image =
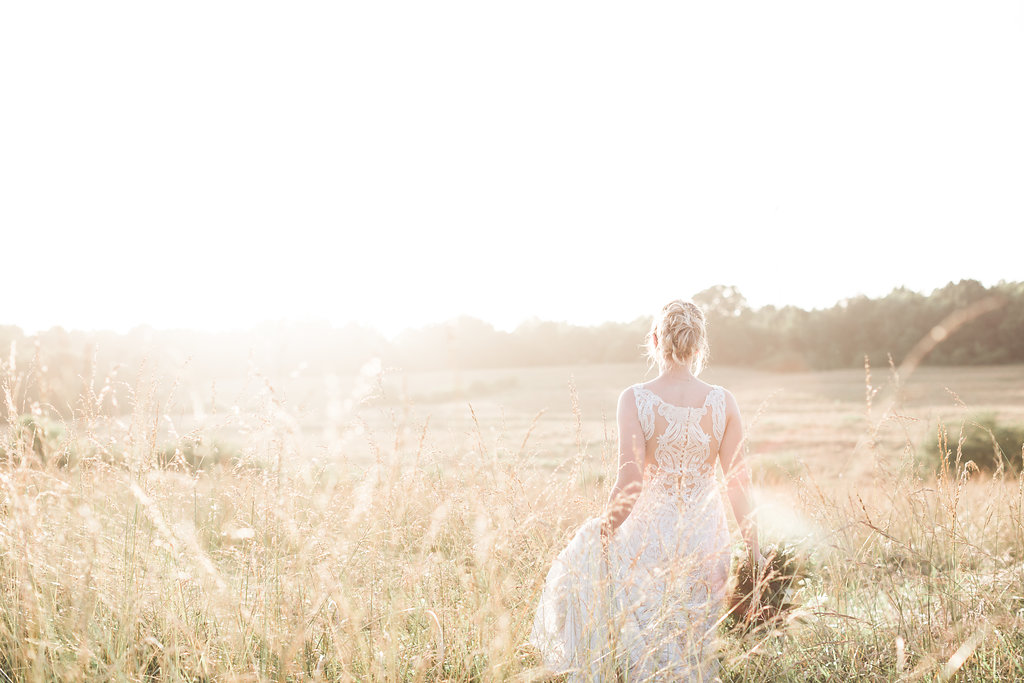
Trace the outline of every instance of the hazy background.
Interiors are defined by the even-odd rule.
[[[73,401],[100,378],[116,375],[109,400],[114,401],[140,373],[161,375],[166,386],[172,381],[185,391],[202,393],[201,406],[216,387],[237,387],[257,376],[279,387],[316,386],[314,394],[302,393],[311,403],[323,402],[324,377],[350,392],[361,375],[386,376],[397,381],[410,375],[434,376],[438,386],[429,396],[462,400],[481,390],[461,374],[476,370],[548,367],[625,364],[641,367],[643,339],[651,324],[650,315],[627,322],[590,326],[531,319],[507,333],[478,318],[462,317],[405,331],[389,339],[372,328],[352,323],[337,327],[325,322],[267,323],[242,331],[159,330],[143,325],[124,333],[68,330],[58,327],[32,335],[15,326],[0,326],[0,345],[6,365],[45,379],[21,397],[24,401],[41,400],[66,417],[71,417]],[[922,359],[925,364],[974,366],[1024,363],[1024,282],[1003,282],[989,289],[974,280],[962,280],[925,295],[899,288],[880,298],[859,297],[842,301],[829,308],[808,311],[794,306],[752,308],[738,289],[717,284],[692,296],[706,309],[712,348],[711,365],[778,373],[860,369],[867,362],[883,368],[903,363],[923,339],[941,342]],[[986,302],[996,308],[954,329],[946,319],[952,314]]]

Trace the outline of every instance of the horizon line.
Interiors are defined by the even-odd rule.
[[[654,313],[639,314],[627,320],[619,318],[590,322],[576,322],[566,319],[541,318],[538,314],[519,319],[513,326],[501,325],[492,320],[470,313],[459,313],[445,318],[410,326],[391,332],[381,330],[379,326],[360,319],[351,319],[343,321],[332,320],[326,317],[267,318],[242,325],[233,325],[220,328],[174,325],[160,326],[145,321],[118,328],[110,327],[66,327],[60,324],[37,328],[4,322],[0,323],[0,328],[16,328],[24,337],[29,338],[58,330],[68,333],[100,334],[105,333],[124,336],[139,332],[164,333],[186,332],[213,335],[249,334],[270,328],[312,326],[339,330],[353,326],[369,330],[392,342],[404,334],[418,332],[429,328],[447,325],[466,319],[484,323],[497,331],[512,334],[526,324],[561,324],[582,328],[596,328],[607,324],[628,325],[652,317]],[[898,291],[906,291],[928,297],[947,286],[973,280],[987,289],[999,286],[1019,284],[1019,280],[1000,280],[996,284],[988,286],[973,278],[962,278],[957,281],[950,280],[947,284],[928,291],[916,290],[906,286],[896,286],[882,296],[871,296],[861,293],[839,299],[829,306],[806,307],[795,304],[776,304],[768,303],[757,306],[749,306],[749,310],[756,312],[768,308],[780,309],[793,308],[807,312],[830,310],[856,299],[881,300]]]

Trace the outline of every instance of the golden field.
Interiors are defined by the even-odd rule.
[[[456,680],[543,680],[536,656],[525,644],[544,573],[580,521],[601,511],[615,466],[615,402],[622,388],[651,376],[639,363],[413,373],[370,364],[356,377],[307,377],[300,371],[269,377],[253,369],[246,380],[209,382],[190,377],[188,368],[139,369],[118,378],[94,378],[70,403],[73,418],[28,397],[46,374],[6,364],[1,373],[7,419],[0,431],[0,680]],[[797,548],[808,576],[790,596],[799,607],[775,628],[742,633],[723,628],[726,680],[1016,680],[1024,676],[1024,489],[1014,474],[972,473],[964,463],[941,475],[925,446],[945,423],[954,460],[960,426],[984,412],[1004,422],[1024,424],[1024,366],[924,368],[898,379],[890,368],[785,374],[711,367],[703,378],[733,390],[745,415],[763,541]]]

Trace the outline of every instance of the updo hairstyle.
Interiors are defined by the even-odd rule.
[[[662,370],[671,365],[689,367],[694,376],[699,375],[705,366],[709,353],[709,348],[706,331],[706,320],[703,310],[691,301],[678,298],[666,304],[652,322],[652,326],[646,337],[647,356]],[[653,343],[657,334],[658,346]]]

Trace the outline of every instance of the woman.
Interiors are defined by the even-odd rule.
[[[661,371],[656,379],[623,390],[618,402],[619,468],[604,514],[584,523],[554,562],[546,578],[530,639],[554,673],[569,673],[569,680],[615,680],[627,673],[626,680],[714,680],[718,667],[714,650],[716,630],[723,613],[730,558],[730,543],[720,485],[715,476],[716,462],[721,464],[728,496],[752,558],[763,567],[749,493],[750,479],[741,454],[743,432],[739,409],[730,392],[697,379],[708,353],[704,312],[690,301],[674,300],[662,308],[647,337],[648,352]]]

